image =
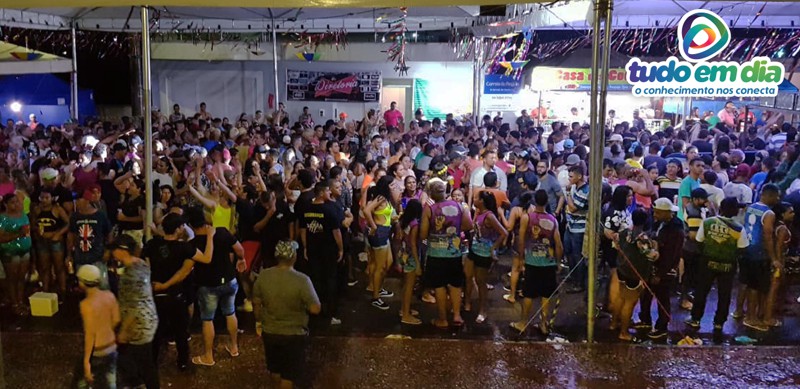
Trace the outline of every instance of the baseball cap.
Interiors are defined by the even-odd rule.
[[[532,174],[523,174],[522,179],[523,177],[523,182],[527,187],[532,189],[536,187],[537,184],[538,186],[538,179],[536,175],[536,174],[531,171]]]
[[[568,166],[573,166],[579,164],[581,160],[579,156],[576,154],[570,154],[567,158],[565,164]]]
[[[282,139],[282,143],[287,144],[291,144],[291,137],[289,135],[285,135]]]
[[[347,113],[343,112],[342,111],[339,115],[339,118],[342,119],[346,119],[348,117]]]
[[[700,199],[706,199],[708,198],[708,194],[706,190],[702,188],[697,188],[691,191],[691,198],[693,199],[697,198]]]
[[[610,142],[623,142],[623,138],[622,135],[618,134],[612,134],[609,139]]]
[[[101,274],[99,268],[93,265],[83,265],[78,269],[77,276],[78,280],[85,285],[90,287],[94,287],[100,285]]]
[[[39,174],[40,177],[45,180],[51,180],[57,178],[58,174],[57,170],[53,168],[46,168],[42,170],[41,170]]]
[[[575,147],[574,141],[571,139],[566,139],[563,144],[564,148],[566,148],[570,149]]]
[[[256,154],[265,153],[267,152],[267,149],[265,145],[260,145],[255,147],[254,151]]]
[[[750,175],[750,169],[748,165],[743,163],[738,165],[735,171],[735,176],[738,177],[749,177]]]
[[[678,211],[678,207],[672,203],[669,199],[665,198],[658,198],[654,203],[653,209],[667,211],[676,212]]]
[[[138,246],[134,238],[128,235],[122,234],[116,239],[110,243],[108,247],[109,251],[112,251],[116,249],[121,249],[132,253]]]

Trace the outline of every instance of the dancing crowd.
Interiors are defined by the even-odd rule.
[[[1,134],[0,294],[4,310],[22,317],[31,313],[26,298],[36,289],[57,294],[60,304],[79,288],[86,296],[79,304],[86,337],[78,385],[159,388],[158,361],[164,343],[175,342],[178,368],[214,365],[215,315],[224,315],[227,332],[225,350],[233,359],[239,355],[237,310],[255,313],[257,333],[263,341],[268,369],[278,384],[288,387],[302,377],[310,314],[331,327],[342,324],[339,308],[342,292],[363,282],[371,307],[389,311],[395,291],[400,295],[399,320],[404,326],[423,323],[415,306],[425,301],[438,307],[429,325],[444,329],[461,326],[467,316],[479,325],[489,320],[490,275],[502,254],[512,257],[504,301],[522,304],[522,318],[509,324],[519,333],[535,327],[546,336],[553,328],[552,298],[559,292],[586,293],[588,234],[597,233],[600,241],[601,311],[609,313],[609,327],[624,341],[641,341],[629,330],[634,326],[655,340],[667,338],[673,294],[680,293],[679,307],[691,312],[686,326],[699,329],[710,290],[717,285],[714,331],[721,331],[729,316],[733,289],[738,289],[732,317],[757,332],[783,325],[779,314],[798,238],[794,209],[800,205],[800,153],[796,129],[782,114],[766,112],[758,119],[728,102],[719,113],[694,114],[676,125],[653,130],[634,110],[631,122],[619,120],[612,111],[606,124],[603,154],[602,187],[589,187],[589,137],[595,134],[573,108],[568,121],[546,120],[548,109],[538,107],[534,118],[524,110],[514,123],[504,123],[502,116],[426,118],[421,108],[406,119],[393,103],[387,112],[370,111],[359,121],[345,115],[317,124],[306,108],[294,122],[281,103],[273,113],[243,113],[236,119],[214,117],[201,102],[198,112],[187,116],[177,104],[169,115],[153,112],[153,171],[146,174],[142,126],[128,119],[45,126],[32,114],[28,123],[8,121]],[[203,349],[191,358],[188,326],[195,315],[202,321]],[[601,190],[600,226],[587,225],[590,191]],[[152,224],[146,226],[145,179],[153,181]],[[399,274],[403,290],[386,290],[384,280]],[[357,276],[364,261],[366,278]]]

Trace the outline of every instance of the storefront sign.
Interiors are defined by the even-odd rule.
[[[499,95],[514,94],[518,93],[521,88],[521,80],[515,77],[507,76],[500,74],[493,74],[484,76],[484,95]]]
[[[757,57],[741,64],[735,62],[709,61],[727,47],[731,39],[730,31],[726,23],[715,13],[705,10],[693,10],[684,15],[678,24],[678,48],[683,61],[673,56],[662,62],[644,62],[637,58],[632,58],[626,66],[627,72],[627,82],[632,85],[634,96],[670,96],[725,97],[729,96],[748,97],[776,96],[785,73],[783,64],[771,61],[768,57]]]
[[[569,90],[578,91],[589,91],[591,88],[591,69],[587,68],[567,68],[545,67],[535,67],[532,73],[532,82],[531,86],[534,90],[549,91],[565,91]],[[608,90],[614,91],[625,90],[630,90],[631,86],[626,81],[625,70],[620,68],[609,69],[608,80]]]
[[[341,73],[293,70],[287,70],[287,99],[297,101],[336,101],[359,102],[378,102],[380,98],[380,92],[382,84],[381,71],[367,72],[345,72]]]

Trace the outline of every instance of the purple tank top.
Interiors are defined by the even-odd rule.
[[[555,265],[554,251],[555,243],[554,239],[555,233],[558,229],[558,222],[552,215],[533,211],[529,213],[528,237],[526,237],[525,258],[525,264],[539,267]]]
[[[485,222],[486,217],[492,212],[485,212],[476,216],[475,221],[476,227],[477,225],[476,233],[473,237],[473,241],[471,247],[472,252],[477,255],[484,257],[491,257],[493,253],[492,248],[494,241],[498,238],[498,233]]]
[[[431,213],[430,227],[429,231],[427,255],[431,257],[442,258],[461,258],[462,253],[461,248],[461,229],[462,211],[461,207],[457,202],[450,200],[444,201],[430,205]]]

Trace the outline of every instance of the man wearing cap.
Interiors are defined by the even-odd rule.
[[[736,270],[737,259],[749,245],[748,234],[744,231],[744,227],[732,219],[739,212],[739,202],[734,198],[730,197],[723,200],[720,207],[720,215],[708,218],[700,225],[695,238],[700,244],[701,250],[700,264],[697,268],[698,274],[696,294],[690,319],[686,321],[687,325],[696,329],[700,328],[700,322],[704,314],[707,297],[713,284],[716,280],[718,295],[718,300],[716,312],[714,319],[714,332],[721,332],[729,312],[732,286]]]
[[[277,243],[274,255],[278,262],[277,266],[263,270],[254,284],[253,301],[256,322],[255,326],[256,334],[262,338],[267,368],[276,387],[290,388],[308,372],[306,362],[306,352],[308,345],[308,328],[309,314],[320,314],[321,304],[309,277],[295,270],[297,242],[282,240]]]
[[[556,172],[559,183],[565,192],[569,186],[570,182],[569,177],[569,169],[574,166],[582,166],[580,157],[576,154],[570,154],[566,159],[566,161],[564,165],[558,167]]]
[[[112,224],[105,213],[99,210],[93,203],[95,197],[93,188],[86,188],[81,198],[77,200],[77,210],[70,215],[70,227],[67,242],[67,263],[73,261],[76,268],[82,265],[91,264],[99,268],[101,272],[100,289],[109,289],[106,261],[104,259],[105,242],[111,241]]]
[[[117,341],[119,345],[118,372],[120,387],[137,387],[143,384],[149,389],[159,388],[158,368],[153,357],[153,348],[152,344],[158,325],[158,317],[152,291],[150,267],[144,260],[133,255],[139,244],[131,237],[127,235],[122,235],[110,245],[109,250],[114,258],[124,266],[125,270],[119,281],[119,304],[121,323],[118,333]]]
[[[49,190],[53,197],[53,202],[59,204],[70,215],[74,210],[74,205],[72,192],[64,187],[59,180],[59,171],[53,168],[49,167],[39,171],[39,176],[41,180],[41,188]],[[34,199],[38,199],[40,195],[40,190],[36,190],[31,197]]]
[[[508,179],[508,196],[512,201],[518,197],[525,189],[530,190],[535,189],[538,184],[538,178],[535,171],[532,170],[530,165],[528,152],[523,150],[514,153],[514,161],[515,171]]]
[[[758,136],[758,129],[755,127],[750,127],[747,132],[747,136],[741,138],[741,147],[747,150],[765,150],[767,147],[766,142]]]
[[[753,191],[749,185],[750,168],[747,164],[741,163],[736,167],[734,179],[726,184],[723,188],[724,196],[736,198],[739,204],[748,205],[753,202]],[[743,217],[743,211],[735,219],[741,224],[744,222]]]
[[[116,299],[111,292],[99,288],[104,279],[102,272],[98,267],[91,265],[82,265],[76,273],[80,288],[85,291],[86,297],[80,302],[80,311],[84,329],[83,356],[81,367],[82,374],[76,374],[77,387],[116,388],[117,351],[115,329],[120,322],[120,310]]]
[[[639,321],[649,327],[652,323],[651,312],[652,297],[656,297],[658,308],[658,318],[653,329],[647,335],[652,339],[659,339],[666,336],[671,313],[671,307],[670,300],[672,287],[677,277],[677,270],[681,255],[685,234],[683,223],[676,216],[678,208],[669,199],[661,198],[655,201],[653,207],[653,215],[655,222],[653,226],[653,234],[658,245],[659,256],[654,265],[654,271],[649,281],[650,289],[645,288],[640,298],[640,308]],[[633,325],[639,329],[641,325]]]
[[[691,192],[691,200],[685,207],[685,222],[686,239],[683,246],[683,261],[684,267],[683,274],[681,278],[682,284],[682,296],[681,307],[685,309],[691,309],[691,295],[696,286],[697,266],[697,258],[700,252],[700,248],[696,241],[695,236],[700,226],[705,219],[713,215],[713,211],[707,207],[708,203],[708,194],[703,188],[697,188]]]
[[[604,147],[604,159],[613,159],[614,157],[611,152],[611,147],[616,143],[620,148],[623,142],[623,138],[621,134],[614,133],[608,138],[607,142],[607,146]]]

